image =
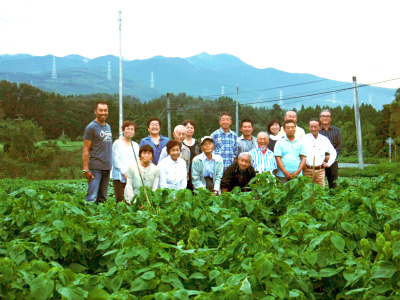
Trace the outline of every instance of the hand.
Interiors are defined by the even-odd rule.
[[[125,179],[125,181],[127,181],[127,177],[126,173],[123,175]]]
[[[323,162],[322,167],[327,168],[330,166],[325,162]]]
[[[286,171],[285,173],[284,171],[285,178],[289,180],[293,179],[293,174],[290,173]]]
[[[326,154],[325,157],[324,163],[325,161],[327,163],[328,162],[330,158],[330,154]]]
[[[87,171],[89,172],[84,173],[85,176],[88,181],[88,183],[92,180],[90,179],[94,179],[94,177],[91,172],[92,171]]]

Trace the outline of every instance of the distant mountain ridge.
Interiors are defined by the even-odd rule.
[[[224,86],[225,94],[235,98],[236,84],[239,84],[239,101],[244,104],[257,102],[257,105],[271,106],[279,100],[280,91],[283,91],[283,100],[279,103],[286,108],[321,105],[353,105],[353,93],[351,89],[345,91],[314,96],[309,98],[285,99],[296,97],[300,95],[309,95],[351,87],[351,83],[328,80],[311,74],[289,73],[272,68],[260,69],[254,68],[233,55],[225,54],[211,55],[205,52],[185,58],[156,56],[148,59],[130,61],[123,59],[123,93],[137,97],[144,101],[157,97],[168,92],[173,93],[184,92],[189,95],[206,97],[212,99],[221,94],[221,87]],[[119,87],[119,57],[110,55],[89,59],[79,55],[73,54],[62,57],[56,57],[57,80],[52,80],[51,76],[53,61],[53,55],[39,56],[34,56],[27,54],[7,55],[0,55],[0,81],[9,78],[10,81],[31,83],[42,89],[63,94],[118,93]],[[360,102],[368,103],[370,95],[372,96],[372,105],[379,109],[383,105],[392,101],[395,89],[368,86],[359,89]],[[112,80],[107,80],[107,67],[110,60]],[[153,71],[155,88],[150,88],[150,75]]]

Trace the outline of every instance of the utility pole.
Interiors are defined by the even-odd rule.
[[[238,137],[239,135],[239,105],[238,98],[239,88],[237,83],[236,88],[236,133]]]
[[[171,139],[171,117],[170,104],[169,93],[167,93],[167,112],[168,128],[168,138]]]
[[[52,79],[56,80],[57,79],[56,64],[55,60],[55,56],[53,56],[53,64],[52,75]]]
[[[108,65],[107,76],[107,80],[111,81],[112,80],[111,71],[111,67],[110,63],[112,62],[108,61]]]
[[[152,71],[151,74],[151,83],[150,87],[153,88],[154,88],[154,75]]]
[[[359,106],[359,102],[357,86],[357,81],[356,76],[353,76],[353,81],[354,99],[355,119],[356,126],[357,142],[358,152],[359,164],[359,168],[364,170],[363,152],[362,138],[361,129],[360,117]]]
[[[122,59],[121,40],[121,21],[122,23],[121,14],[121,9],[119,12],[119,20],[118,18],[119,24],[119,137],[123,136],[122,128],[123,120],[123,107],[122,88]]]

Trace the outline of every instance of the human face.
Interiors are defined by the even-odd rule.
[[[194,126],[189,123],[186,126],[186,137],[192,137],[194,133]]]
[[[231,120],[230,116],[224,115],[220,117],[220,119],[219,123],[222,129],[226,131],[228,131],[231,124],[232,124],[232,120]]]
[[[286,122],[286,120],[293,120],[296,124],[297,122],[297,116],[296,112],[292,111],[288,111],[285,116],[284,118]]]
[[[296,129],[296,125],[292,123],[288,123],[290,124],[286,124],[284,130],[288,138],[290,137],[290,138],[294,137],[294,136]]]
[[[323,126],[324,125],[329,125],[331,121],[331,114],[328,112],[323,112],[320,116],[320,120]]]
[[[125,127],[124,131],[123,133],[125,138],[132,138],[135,134],[135,127],[132,125]]]
[[[257,138],[257,142],[259,146],[260,147],[264,148],[268,146],[269,142],[269,140],[268,135],[264,133],[259,133],[261,134],[258,134]]]
[[[242,155],[240,159],[238,161],[239,168],[242,170],[246,170],[251,165],[249,157],[246,155]]]
[[[173,132],[174,139],[180,142],[181,143],[185,140],[186,136],[186,130],[184,129],[179,129],[175,132]]]
[[[151,122],[150,123],[148,129],[149,133],[155,135],[159,135],[160,131],[160,126],[158,121],[153,121]]]
[[[181,151],[179,146],[176,146],[170,149],[170,153],[169,154],[174,161],[178,161],[176,160],[180,157],[180,153]]]
[[[141,151],[140,159],[143,163],[148,164],[150,163],[153,158],[153,156],[151,152],[149,151],[143,151],[142,153]]]
[[[317,136],[319,131],[321,128],[318,122],[316,121],[311,121],[309,124],[309,128],[310,132],[314,135],[312,136]]]
[[[279,133],[280,129],[279,123],[274,123],[270,128],[271,133],[275,136],[276,135]]]
[[[252,135],[253,131],[253,127],[251,123],[249,122],[244,122],[242,125],[241,129],[240,129],[243,134],[244,137],[248,137]]]
[[[96,118],[100,123],[104,123],[107,120],[108,116],[108,105],[104,104],[98,104],[97,108],[94,110],[95,116],[96,114]]]
[[[214,149],[214,145],[212,141],[208,140],[206,140],[206,142],[205,140],[201,146],[202,151],[206,154],[212,153]]]

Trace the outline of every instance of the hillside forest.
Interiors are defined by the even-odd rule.
[[[0,178],[8,177],[49,178],[74,178],[80,175],[78,171],[81,167],[81,146],[72,151],[63,150],[54,140],[73,141],[81,141],[85,127],[95,118],[93,111],[96,101],[106,101],[109,105],[109,123],[112,129],[114,139],[118,139],[118,94],[63,95],[46,92],[25,83],[17,84],[2,80],[0,84],[0,142],[3,146],[3,152],[0,159],[0,164],[6,167],[0,172]],[[364,154],[365,159],[376,159],[388,157],[389,148],[385,141],[390,136],[394,139],[396,145],[400,144],[400,89],[397,89],[394,101],[378,111],[369,104],[361,104],[360,109]],[[197,125],[194,138],[198,138],[210,134],[219,127],[218,120],[221,111],[229,111],[235,121],[236,115],[235,101],[231,98],[225,96],[213,101],[180,93],[170,95],[172,129],[187,119],[194,119]],[[303,107],[298,112],[298,125],[308,132],[308,121],[314,117],[318,117],[321,110],[329,107],[332,112],[332,125],[339,127],[342,133],[343,143],[342,158],[357,156],[357,147],[354,111],[351,106],[331,107],[318,105],[314,107]],[[147,119],[151,117],[159,117],[162,122],[161,134],[167,136],[167,99],[165,94],[160,97],[144,102],[132,96],[124,96],[124,120],[132,120],[138,125],[134,140],[138,142],[147,135]],[[269,120],[276,118],[282,121],[286,111],[277,104],[270,107],[239,105],[239,120],[250,119],[254,122],[254,134],[260,131],[265,131]],[[40,172],[32,168],[33,163],[40,167]],[[233,122],[231,130],[235,130],[235,122]]]

